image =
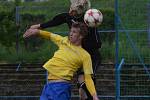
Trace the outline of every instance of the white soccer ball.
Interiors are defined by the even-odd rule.
[[[95,27],[99,26],[102,22],[103,20],[103,16],[101,12],[99,10],[95,9],[90,9],[86,11],[84,17],[84,22],[90,27]]]

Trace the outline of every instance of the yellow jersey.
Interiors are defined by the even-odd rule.
[[[70,43],[67,36],[65,37],[59,36],[61,35],[54,34],[50,32],[44,31],[40,31],[40,36],[50,40],[54,42],[58,47],[58,49],[54,54],[54,56],[45,63],[43,67],[48,71],[49,75],[49,77],[47,78],[51,79],[50,75],[56,76],[61,79],[70,80],[71,80],[74,74],[79,68],[83,67],[84,74],[93,74],[91,59],[91,58],[88,52],[83,49],[82,47],[74,45]]]
[[[48,71],[48,79],[60,79],[71,80],[74,74],[79,68],[83,67],[83,69],[85,77],[85,83],[91,95],[95,95],[96,94],[96,90],[93,82],[91,76],[92,73],[93,75],[93,72],[91,58],[88,52],[83,49],[82,47],[74,45],[70,43],[67,36],[65,37],[59,36],[61,35],[54,34],[50,32],[40,30],[40,31],[39,35],[44,38],[48,39],[52,41],[58,46],[58,50],[56,51],[54,55],[50,60],[45,63],[43,67]]]

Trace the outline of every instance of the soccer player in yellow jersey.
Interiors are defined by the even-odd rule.
[[[86,85],[90,93],[93,97],[93,100],[99,100],[97,96],[97,95],[93,81],[91,77],[91,76],[93,73],[92,67],[91,58],[88,52],[84,50],[81,46],[82,41],[85,36],[86,36],[87,32],[87,28],[85,24],[81,23],[73,23],[69,35],[70,36],[63,37],[59,35],[51,33],[51,32],[44,31],[37,29],[28,29],[23,36],[25,38],[27,38],[34,35],[37,35],[44,38],[52,41],[57,45],[59,49],[55,52],[54,56],[48,61],[45,63],[43,67],[48,71],[48,82],[44,87],[41,95],[40,100],[71,100],[71,87],[70,82],[74,74],[79,68],[83,67],[85,82]]]

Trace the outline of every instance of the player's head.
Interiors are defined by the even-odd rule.
[[[69,11],[70,15],[75,16],[85,14],[83,13],[91,7],[90,1],[88,0],[70,0],[71,2],[70,10]]]
[[[81,43],[83,38],[87,35],[88,31],[87,32],[87,27],[84,23],[78,22],[80,23],[73,23],[69,34],[69,39],[71,43],[81,42],[79,43]]]

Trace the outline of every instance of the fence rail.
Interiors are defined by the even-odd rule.
[[[102,100],[149,100],[150,98],[150,94],[149,96],[150,90],[150,83],[149,85],[150,80],[147,75],[144,71],[141,64],[126,64],[122,62],[118,68],[122,69],[120,71],[119,69],[117,74],[115,74],[115,67],[114,69],[115,64],[101,64],[101,65],[97,71],[96,75],[97,79],[96,84],[97,89],[99,98]],[[24,100],[37,100],[39,97],[42,90],[43,86],[46,82],[46,76],[47,74],[45,70],[44,71],[42,67],[42,63],[34,64],[28,64],[22,63],[18,71],[16,71],[18,64],[0,64],[0,72],[3,77],[0,77],[1,81],[0,82],[0,100],[17,100],[15,99]],[[75,100],[79,98],[77,89],[76,84],[72,84],[72,99]],[[118,75],[121,77],[117,79],[114,78]],[[115,90],[119,92],[115,94]],[[117,85],[115,85],[115,82],[117,82]],[[118,97],[120,99],[115,99]],[[150,65],[146,65],[149,66],[150,66]],[[122,68],[121,67],[122,64]]]

